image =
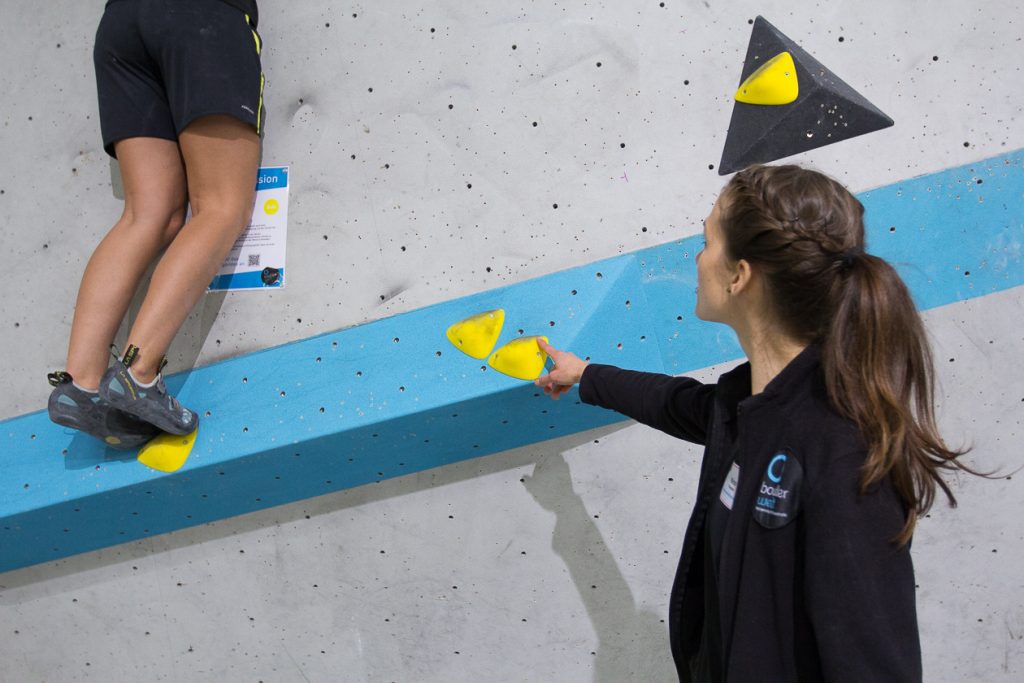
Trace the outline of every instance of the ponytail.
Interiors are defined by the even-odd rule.
[[[957,460],[964,452],[947,448],[938,431],[934,413],[934,366],[924,327],[906,285],[888,262],[864,252],[863,205],[839,183],[821,174],[794,166],[753,166],[735,175],[723,193],[722,227],[729,257],[748,261],[762,272],[773,316],[795,340],[822,345],[822,365],[828,395],[835,409],[858,426],[868,445],[868,455],[861,471],[860,489],[863,493],[887,477],[907,508],[906,523],[895,541],[902,545],[910,540],[918,517],[929,510],[940,487],[952,507],[957,503],[941,472],[959,469],[978,474]]]
[[[878,257],[862,253],[852,258],[839,277],[845,278],[823,346],[822,361],[828,394],[835,408],[858,425],[868,444],[868,456],[861,472],[861,493],[888,477],[907,507],[907,520],[896,541],[902,545],[910,540],[918,517],[931,509],[937,487],[942,489],[952,507],[957,500],[940,474],[942,470],[968,469],[956,459],[964,453],[947,448],[938,431],[934,413],[934,365],[925,330],[906,285],[890,264]]]

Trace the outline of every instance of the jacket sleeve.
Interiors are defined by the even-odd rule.
[[[913,569],[908,545],[900,547],[892,539],[901,531],[905,518],[903,504],[887,479],[860,495],[859,477],[865,454],[862,450],[835,458],[810,489],[804,507],[804,601],[817,644],[822,672],[826,681],[920,681],[922,676]]]
[[[613,410],[644,424],[681,439],[700,444],[705,444],[716,385],[702,383],[697,380],[660,374],[625,370],[608,365],[590,364],[584,372],[580,382],[580,397],[583,402]]]

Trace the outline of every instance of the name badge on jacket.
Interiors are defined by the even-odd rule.
[[[789,451],[779,451],[771,459],[761,479],[755,501],[753,512],[754,519],[763,526],[770,529],[783,527],[794,519],[799,509],[800,499],[800,490],[803,476],[802,465]]]

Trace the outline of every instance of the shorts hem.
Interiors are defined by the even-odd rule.
[[[173,136],[162,135],[155,133],[133,133],[119,136],[108,142],[104,142],[103,149],[112,158],[117,159],[115,151],[115,144],[124,140],[135,138],[152,138],[177,142],[177,138]]]
[[[262,131],[257,124],[256,118],[247,114],[240,114],[219,109],[199,112],[192,115],[177,127],[177,136],[190,125],[201,118],[212,116],[228,116],[252,127],[254,131],[262,138]]]

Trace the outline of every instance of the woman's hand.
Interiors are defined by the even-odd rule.
[[[535,385],[542,388],[552,399],[556,400],[579,382],[585,369],[589,363],[568,352],[560,351],[541,339],[537,339],[538,346],[552,359],[554,366],[550,373],[535,380]]]

